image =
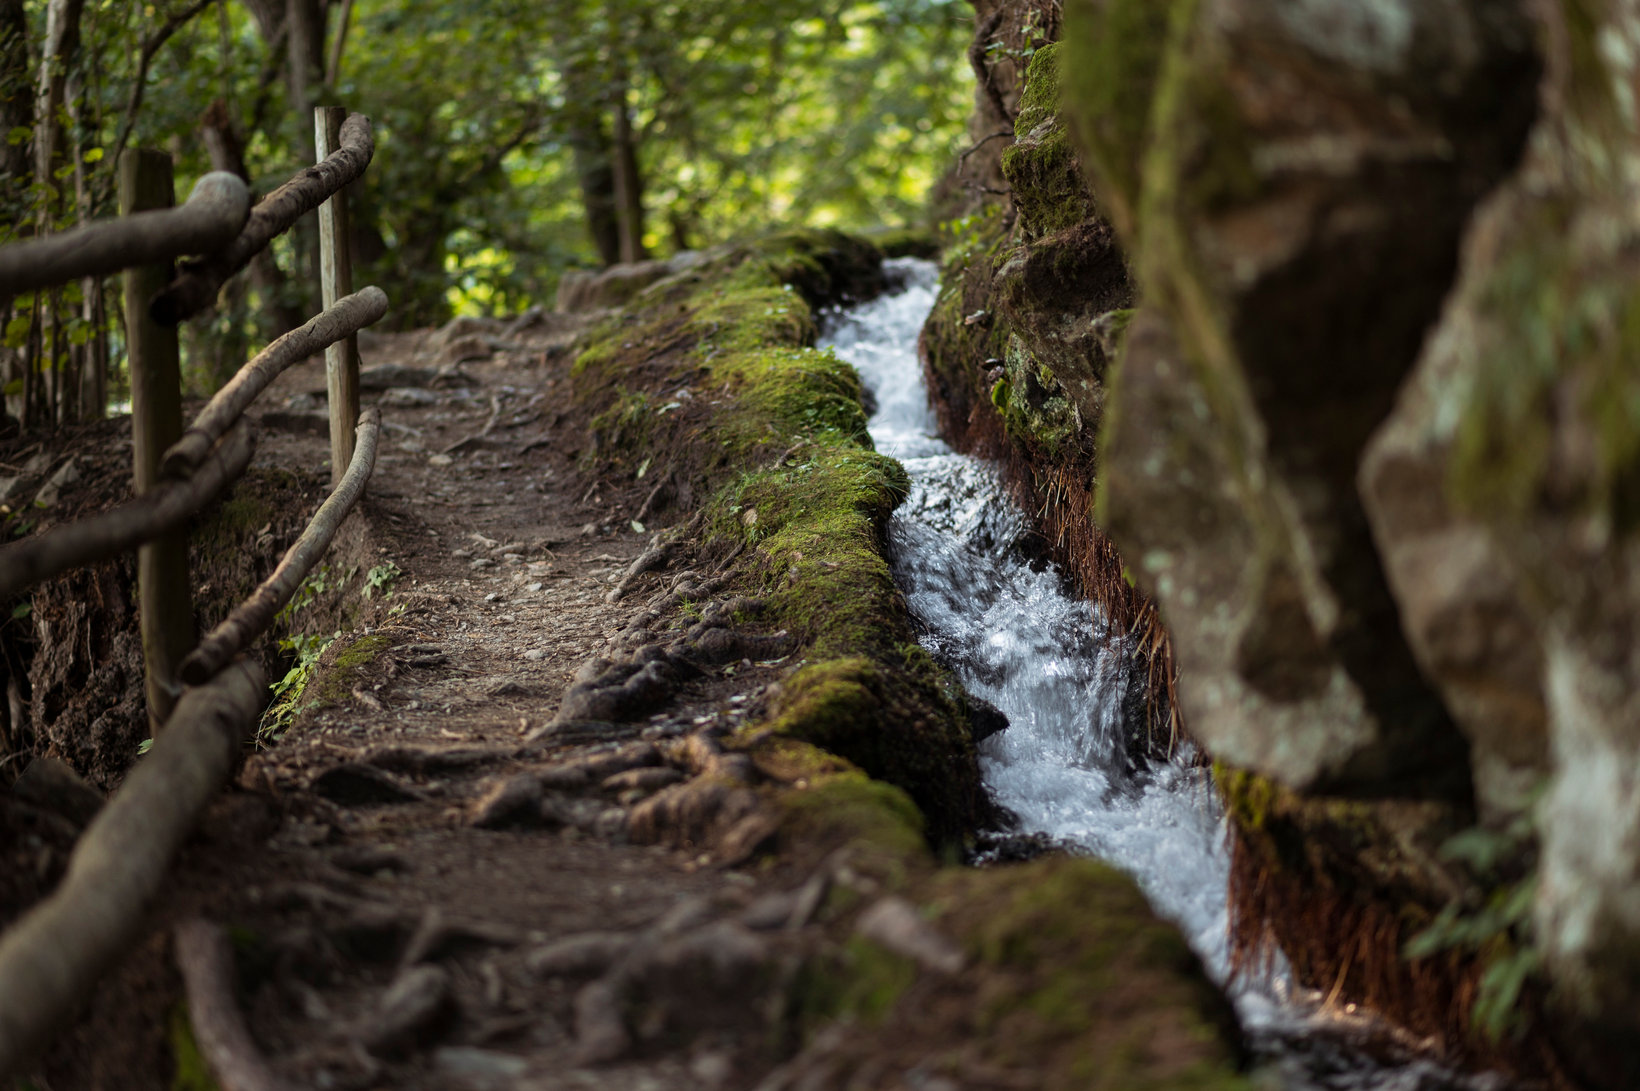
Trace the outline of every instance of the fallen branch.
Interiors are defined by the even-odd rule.
[[[163,483],[153,491],[97,515],[60,526],[0,548],[0,601],[7,601],[23,589],[78,566],[119,556],[182,525],[238,478],[250,461],[255,442],[247,425],[239,425],[205,455],[190,478]]]
[[[242,269],[277,236],[292,226],[297,220],[363,174],[373,156],[374,146],[370,120],[362,114],[351,114],[342,125],[339,149],[314,166],[303,169],[256,205],[238,236],[224,249],[190,264],[150,305],[150,315],[161,324],[175,325],[210,306],[222,284]]]
[[[0,252],[0,298],[66,283],[87,276],[109,275],[130,268],[169,262],[181,256],[210,253],[228,245],[246,224],[250,206],[249,190],[241,179],[227,172],[211,172],[199,179],[186,202],[181,207],[134,214],[4,247]]]
[[[365,409],[358,422],[354,455],[343,479],[323,504],[297,542],[291,546],[268,579],[199,643],[180,665],[178,675],[188,685],[198,685],[212,677],[269,627],[277,614],[291,599],[300,585],[325,553],[339,528],[358,501],[373,470],[380,431],[380,410],[373,406]]]
[[[257,663],[242,660],[203,687],[186,692],[149,754],[137,764],[76,845],[65,876],[54,892],[0,937],[0,1078],[14,1075],[75,1012],[97,981],[125,954],[133,950],[145,924],[144,911],[159,890],[175,854],[230,775],[241,746],[266,703],[266,675]]]
[[[273,380],[295,363],[307,359],[332,344],[379,320],[387,312],[388,300],[382,289],[372,286],[345,297],[302,326],[278,338],[244,366],[219,390],[183,435],[162,457],[161,472],[166,477],[185,477],[193,472],[220,436],[232,425]]]

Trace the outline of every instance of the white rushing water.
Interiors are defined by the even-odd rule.
[[[1489,1081],[1461,1081],[1385,1042],[1380,1028],[1367,1027],[1351,1010],[1322,1012],[1313,995],[1293,993],[1280,966],[1262,980],[1230,979],[1226,898],[1230,865],[1224,817],[1203,770],[1182,761],[1154,769],[1128,757],[1122,734],[1129,648],[1092,604],[1069,597],[1056,570],[1031,563],[1015,545],[1028,527],[987,464],[955,452],[938,436],[916,353],[917,336],[935,301],[937,269],[929,262],[896,258],[887,268],[904,286],[832,319],[823,343],[856,367],[877,401],[869,432],[878,450],[903,461],[913,488],[890,525],[891,562],[926,646],[956,672],[969,691],[1002,709],[1011,726],[980,744],[982,773],[993,798],[1020,818],[1020,833],[1040,833],[1112,864],[1133,875],[1156,912],[1178,925],[1214,980],[1226,987],[1244,1023],[1284,1087],[1295,1089],[1414,1091],[1495,1085]],[[1399,1053],[1396,1061],[1369,1060],[1348,1041],[1373,1038],[1375,1053]]]

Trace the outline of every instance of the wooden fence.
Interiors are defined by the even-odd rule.
[[[271,623],[316,564],[362,493],[374,466],[380,423],[378,409],[359,410],[356,333],[386,314],[387,296],[374,286],[351,294],[344,188],[362,175],[374,154],[370,121],[336,107],[315,110],[317,161],[251,207],[245,182],[228,173],[202,177],[184,206],[173,208],[170,156],[133,148],[120,157],[121,218],[0,249],[0,298],[84,277],[124,273],[132,405],[134,499],[105,512],[0,547],[0,602],[75,567],[138,550],[140,615],[153,746],[80,837],[59,887],[0,937],[0,1082],[17,1070],[62,1026],[144,929],[144,915],[177,851],[226,780],[267,703],[267,681],[260,666],[241,654]],[[333,491],[266,581],[196,645],[185,523],[242,474],[252,456],[253,436],[244,412],[280,372],[322,350],[327,356]],[[319,209],[324,311],[250,360],[183,430],[176,324],[212,305],[224,283],[302,216]]]

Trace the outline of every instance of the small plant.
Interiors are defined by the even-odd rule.
[[[1537,889],[1537,871],[1529,868],[1518,880],[1496,882],[1478,909],[1451,902],[1428,927],[1408,941],[1404,954],[1409,959],[1420,959],[1451,950],[1473,953],[1485,961],[1472,1016],[1474,1026],[1493,1041],[1519,1037],[1526,1030],[1526,1016],[1518,1007],[1523,988],[1541,966],[1541,954],[1535,944],[1531,912]],[[1441,846],[1441,857],[1464,864],[1476,875],[1497,877],[1531,858],[1534,841],[1533,805],[1528,807],[1503,830],[1472,828],[1456,834]]]
[[[403,574],[395,562],[389,560],[371,568],[367,574],[363,591],[363,597],[370,600],[377,591],[385,596],[391,593],[392,587]]]
[[[294,655],[295,661],[284,677],[270,685],[274,700],[263,716],[257,735],[258,745],[265,746],[280,739],[301,712],[312,704],[303,704],[302,699],[314,666],[321,655],[342,634],[338,631],[328,636],[293,635],[279,641],[280,650]]]

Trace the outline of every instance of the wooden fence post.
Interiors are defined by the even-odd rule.
[[[352,459],[355,427],[359,416],[359,360],[356,335],[351,335],[325,349],[331,447],[332,488],[338,486]],[[350,239],[345,186],[319,207],[321,283],[323,307],[327,309],[352,292]],[[340,147],[340,131],[348,111],[343,107],[318,107],[314,109],[316,158],[320,162]]]
[[[148,314],[148,301],[168,284],[173,272],[168,264],[126,270],[123,280],[132,405],[134,491],[140,496],[160,484],[160,457],[182,434],[181,389],[177,328],[159,325]],[[150,730],[156,735],[174,708],[177,696],[176,670],[195,642],[186,529],[163,535],[138,550],[138,571],[140,614],[146,673],[146,691]],[[119,214],[173,207],[175,194],[170,154],[149,149],[126,149],[119,162]]]

